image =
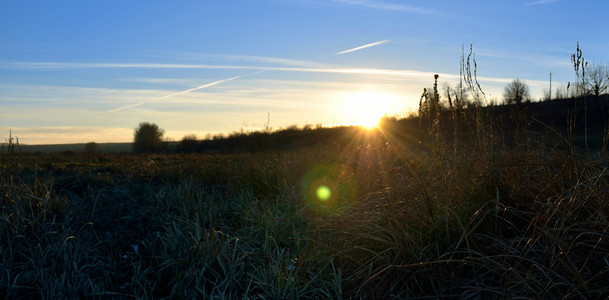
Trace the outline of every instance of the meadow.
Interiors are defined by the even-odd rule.
[[[609,174],[605,138],[597,138],[594,149],[587,149],[578,134],[541,122],[534,103],[527,109],[508,106],[483,110],[479,108],[440,113],[429,118],[386,119],[378,129],[366,130],[360,128],[292,130],[276,141],[269,133],[264,146],[241,151],[232,144],[234,151],[206,151],[198,153],[124,154],[96,153],[60,153],[54,154],[2,153],[0,161],[0,298],[37,298],[46,299],[105,298],[142,299],[175,298],[321,299],[370,298],[601,298],[609,296]]]

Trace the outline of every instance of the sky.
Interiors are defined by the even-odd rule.
[[[570,59],[579,43],[586,61],[609,64],[609,31],[606,19],[609,1],[544,0],[500,1],[346,0],[116,1],[82,1],[0,0],[0,143],[6,140],[10,132],[23,144],[34,144],[131,142],[138,123],[150,121],[165,130],[166,139],[178,141],[189,133],[201,138],[213,134],[260,130],[267,124],[272,128],[321,124],[325,126],[366,124],[385,114],[401,117],[415,112],[423,89],[433,86],[433,74],[439,74],[439,85],[457,86],[462,48],[468,55],[471,44],[477,64],[477,77],[488,101],[501,102],[504,86],[517,77],[528,84],[534,99],[540,99],[552,73],[553,88],[574,80],[575,74]]]

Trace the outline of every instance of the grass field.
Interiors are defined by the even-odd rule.
[[[18,149],[22,152],[35,153],[41,153],[46,154],[50,153],[71,152],[83,152],[86,148],[87,144],[83,143],[77,144],[62,144],[40,145],[20,145]],[[101,144],[96,144],[97,148],[100,152],[111,153],[126,153],[131,152],[133,148],[131,143],[99,143]]]
[[[578,139],[550,126],[529,130],[530,120],[508,127],[497,125],[497,118],[474,117],[474,110],[463,124],[446,119],[446,131],[433,124],[429,128],[416,119],[391,121],[379,130],[350,129],[349,140],[320,139],[319,143],[236,153],[150,154],[68,153],[50,154],[2,153],[0,160],[0,298],[144,298],[224,298],[281,299],[316,298],[504,298],[603,298],[609,296],[609,161],[603,147],[589,153],[577,143]],[[505,120],[517,119],[518,112]]]

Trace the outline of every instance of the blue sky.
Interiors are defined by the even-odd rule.
[[[333,125],[362,123],[369,115],[388,114],[404,115],[415,110],[423,88],[432,86],[434,73],[440,74],[439,82],[454,85],[458,80],[461,47],[473,44],[478,64],[478,78],[488,98],[501,101],[504,86],[516,76],[528,83],[535,98],[540,98],[552,71],[554,87],[575,79],[570,59],[578,41],[587,61],[609,63],[609,31],[606,19],[609,2],[556,0],[526,1],[272,0],[208,1],[28,1],[0,0],[0,134],[8,137],[9,128],[25,144],[131,141],[134,128],[142,121],[154,122],[164,129],[167,137],[178,141],[186,134],[204,135],[261,129],[270,113],[270,126],[276,129],[294,124],[318,124]]]

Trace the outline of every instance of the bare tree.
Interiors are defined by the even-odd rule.
[[[524,102],[529,101],[530,97],[529,87],[525,82],[516,78],[504,88],[504,101],[508,104],[516,104],[518,105]]]
[[[607,92],[609,88],[609,66],[597,63],[593,63],[587,70],[586,74],[587,80],[585,81],[590,92],[597,96]]]
[[[551,101],[551,90],[547,88],[544,88],[543,91],[543,95],[540,100],[543,101]]]
[[[554,99],[565,99],[569,97],[569,92],[568,87],[566,84],[562,83],[556,87],[554,93]],[[570,84],[569,82],[569,86],[570,88]]]

